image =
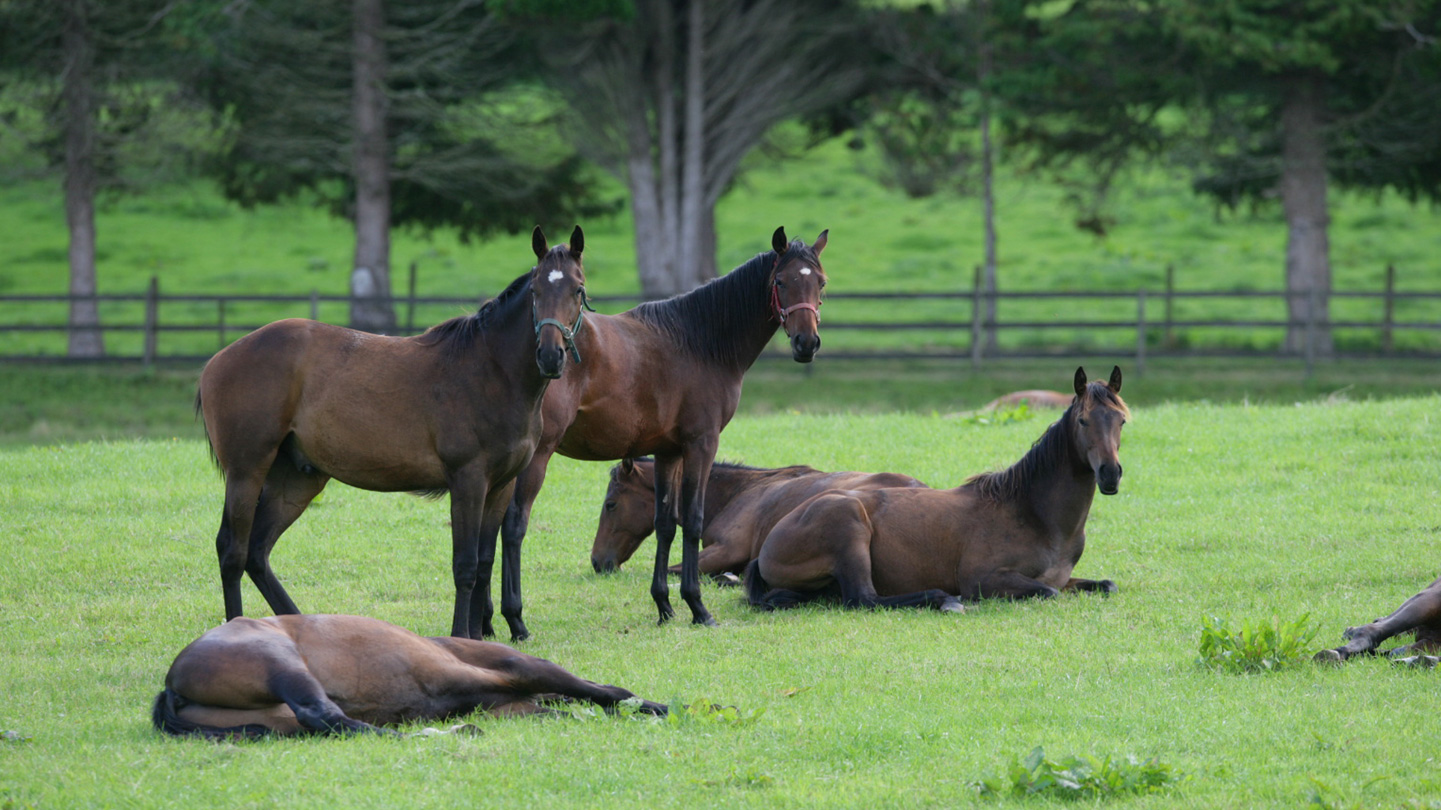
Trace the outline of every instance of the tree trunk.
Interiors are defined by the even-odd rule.
[[[94,161],[95,139],[95,105],[92,82],[93,78],[94,50],[89,35],[85,0],[69,0],[65,7],[66,19],[62,36],[65,64],[62,90],[65,146],[65,208],[69,235],[70,301],[67,355],[76,358],[102,357],[105,352],[96,299],[97,283],[95,258],[96,242],[94,204],[96,173]]]
[[[978,6],[980,25],[977,84],[980,92],[980,120],[984,245],[984,260],[982,274],[982,292],[986,295],[984,307],[984,345],[987,353],[994,353],[998,350],[997,331],[994,325],[997,319],[997,237],[994,215],[994,167],[991,122],[992,95],[988,84],[992,69],[990,45],[984,40],[990,4],[983,0]]]
[[[379,333],[394,333],[396,322],[390,296],[390,168],[387,130],[388,104],[386,89],[387,66],[384,39],[384,0],[353,0],[353,165],[355,188],[355,219],[356,241],[354,268],[351,277],[351,325],[356,328]]]
[[[704,1],[692,0],[688,8],[684,103],[684,139],[683,146],[681,216],[679,239],[679,274],[687,286],[694,287],[704,282],[700,257],[703,249],[705,172],[705,123],[704,116],[706,93],[704,74]]]
[[[1281,115],[1282,139],[1282,172],[1280,188],[1288,231],[1285,271],[1289,318],[1293,323],[1287,330],[1285,348],[1288,353],[1302,354],[1307,352],[1308,334],[1313,342],[1310,348],[1316,355],[1330,355],[1333,349],[1332,336],[1326,324],[1331,280],[1329,260],[1326,147],[1323,126],[1325,102],[1321,78],[1312,72],[1297,77],[1289,86]]]

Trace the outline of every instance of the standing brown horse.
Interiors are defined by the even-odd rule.
[[[550,662],[496,643],[450,637],[424,638],[392,624],[364,617],[314,614],[235,619],[210,630],[181,651],[173,663],[151,713],[155,727],[170,734],[216,737],[362,732],[395,733],[376,726],[463,715],[479,709],[506,716],[547,711],[537,701],[568,699],[586,700],[609,709],[626,700],[636,700],[640,711],[663,716],[666,706],[639,699],[625,689],[584,680]]]
[[[560,377],[568,351],[579,361],[574,339],[584,316],[583,232],[575,227],[570,244],[549,248],[539,227],[532,233],[537,265],[473,315],[454,319],[412,338],[384,337],[301,319],[278,321],[249,334],[216,354],[202,372],[195,407],[202,414],[212,453],[227,482],[224,510],[216,541],[227,620],[242,615],[240,577],[245,571],[276,614],[300,613],[269,566],[270,549],[332,478],[369,491],[450,492],[455,600],[451,633],[463,637],[479,632],[475,604],[489,604],[489,593],[476,588],[478,571],[488,587],[496,528],[503,517],[514,478],[529,461],[541,430],[541,400],[551,380]]]
[[[1396,611],[1369,624],[1347,628],[1342,635],[1349,642],[1341,647],[1321,651],[1315,656],[1318,661],[1339,663],[1355,655],[1373,654],[1383,641],[1403,633],[1414,632],[1416,640],[1412,644],[1394,648],[1387,654],[1397,657],[1412,653],[1418,656],[1415,662],[1435,666],[1435,657],[1421,654],[1441,652],[1441,577],[1422,591],[1406,600]]]
[[[959,611],[959,599],[1049,597],[1063,590],[1116,591],[1114,582],[1076,579],[1070,575],[1085,548],[1084,526],[1096,489],[1107,495],[1117,493],[1122,472],[1118,452],[1121,429],[1130,412],[1119,396],[1122,373],[1115,367],[1108,382],[1088,383],[1083,368],[1075,372],[1075,401],[1020,461],[1005,471],[980,475],[954,490],[893,489],[822,493],[791,512],[777,524],[747,572],[747,596],[752,605],[771,609],[791,606],[837,589],[846,607],[930,607]]]
[[[921,487],[925,484],[909,476],[894,473],[824,472],[805,466],[765,469],[718,462],[712,469],[706,497],[699,570],[705,575],[739,574],[758,553],[762,542],[779,520],[797,506],[817,494],[834,489],[867,490],[893,487]],[[630,557],[655,528],[654,463],[651,459],[626,460],[613,467],[591,553],[592,566],[598,574],[615,570]]]
[[[514,498],[502,525],[503,555],[502,612],[516,641],[530,636],[523,622],[519,567],[521,546],[534,502],[553,453],[583,460],[614,460],[654,454],[657,461],[655,525],[658,543],[651,590],[662,623],[673,616],[665,574],[678,519],[684,533],[680,593],[691,609],[694,624],[715,624],[701,598],[698,557],[707,483],[721,433],[738,406],[743,376],[781,326],[787,331],[795,361],[810,362],[820,346],[818,311],[826,278],[819,258],[828,238],[824,230],[812,245],[787,240],[782,227],[772,235],[773,250],[694,290],[662,301],[644,303],[617,316],[593,316],[577,344],[593,359],[551,386],[544,399],[544,429],[531,464],[517,477]],[[489,611],[482,627],[491,632]]]

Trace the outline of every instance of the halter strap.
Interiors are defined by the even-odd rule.
[[[581,363],[581,358],[575,343],[575,337],[581,330],[584,325],[585,310],[596,311],[589,301],[583,286],[578,292],[582,306],[573,325],[568,327],[557,319],[552,318],[538,319],[538,306],[532,293],[532,315],[535,322],[534,335],[538,338],[543,327],[547,325],[553,325],[560,330],[564,344],[576,364]]]
[[[815,304],[807,302],[800,302],[788,307],[782,307],[779,294],[778,280],[775,276],[775,272],[778,268],[781,256],[778,254],[772,269],[772,280],[770,294],[770,300],[773,316],[783,327],[789,314],[798,310],[809,310],[814,312],[819,323],[819,307],[822,302]]]

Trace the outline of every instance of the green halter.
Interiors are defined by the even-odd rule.
[[[596,311],[589,301],[585,290],[583,286],[577,292],[582,306],[573,325],[568,327],[563,323],[553,318],[538,319],[538,310],[534,294],[532,294],[532,315],[535,322],[535,334],[538,338],[543,327],[548,324],[556,326],[561,332],[564,343],[575,363],[579,364],[581,360],[575,341],[575,337],[580,331],[584,324],[584,315],[586,310]]]

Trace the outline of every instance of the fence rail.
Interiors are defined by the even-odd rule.
[[[1164,291],[1027,291],[984,293],[978,286],[964,292],[839,292],[828,295],[823,326],[829,356],[878,359],[939,358],[979,363],[993,359],[1083,354],[1134,357],[1139,371],[1150,356],[1250,357],[1302,353],[1310,364],[1321,353],[1344,357],[1402,356],[1441,359],[1441,291],[1396,291],[1394,270],[1388,269],[1383,290],[1331,290],[1322,302],[1318,294],[1256,291],[1177,291],[1168,272]],[[315,292],[308,295],[161,294],[155,279],[146,292],[95,296],[105,334],[142,335],[137,345],[102,358],[115,362],[199,361],[240,336],[280,317],[306,317],[343,322],[352,298]],[[68,332],[69,295],[0,295],[0,361],[63,362],[64,342],[40,336]],[[411,296],[392,298],[402,334],[418,334],[427,324],[479,306],[487,296]],[[619,312],[640,300],[630,296],[592,296],[601,311]],[[1295,320],[1288,314],[1287,297],[1306,297],[1308,312],[1330,314]],[[1286,332],[1305,335],[1302,351],[1284,351]],[[442,317],[417,322],[417,310],[442,311]],[[1326,349],[1324,336],[1336,337],[1333,351]],[[214,333],[214,343],[194,336]],[[163,344],[161,337],[188,336]]]

